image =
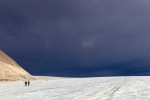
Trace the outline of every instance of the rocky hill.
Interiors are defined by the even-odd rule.
[[[6,81],[17,80],[32,79],[34,78],[26,71],[20,66],[11,58],[2,51],[0,49],[0,81]]]

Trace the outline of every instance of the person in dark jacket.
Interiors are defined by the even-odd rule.
[[[25,86],[27,86],[27,81],[25,81]]]
[[[30,81],[28,81],[28,87],[30,85]]]

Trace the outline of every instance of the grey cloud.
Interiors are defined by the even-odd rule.
[[[25,66],[30,66],[29,70],[30,69],[36,66],[40,69],[44,68],[48,71],[54,71],[69,70],[80,69],[78,70],[92,69],[99,70],[94,73],[102,73],[101,71],[112,73],[113,76],[115,72],[109,68],[113,67],[119,73],[129,73],[127,72],[123,72],[123,70],[127,71],[127,70],[139,68],[139,69],[143,67],[147,69],[150,64],[148,61],[150,60],[149,53],[150,49],[149,38],[150,29],[149,27],[150,23],[149,19],[150,15],[149,8],[150,10],[149,1],[147,0],[145,2],[138,0],[114,0],[100,0],[82,0],[78,1],[62,0],[64,1],[56,0],[43,0],[45,1],[37,0],[32,0],[28,1],[24,0],[21,1],[17,0],[11,1],[7,0],[3,0],[1,4],[5,4],[0,8],[0,12],[3,16],[0,17],[1,27],[1,41],[1,48],[6,51],[13,55],[16,60]],[[17,55],[12,53],[17,49],[18,53]],[[12,46],[6,46],[11,42]],[[29,64],[25,64],[28,60]],[[19,60],[20,57],[23,60]],[[37,60],[40,63],[36,63]]]

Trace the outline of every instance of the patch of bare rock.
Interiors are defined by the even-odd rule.
[[[7,81],[11,81],[26,80],[34,80],[35,78],[25,70],[19,65],[10,57],[1,50],[0,51],[0,82]]]

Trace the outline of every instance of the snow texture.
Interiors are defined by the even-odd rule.
[[[0,100],[150,100],[150,77],[146,76],[141,77],[137,77],[131,76],[133,77],[101,77],[81,78],[55,78],[57,79],[45,78],[44,80],[40,80],[32,81],[31,82],[30,86],[24,86],[24,82],[18,82],[4,83],[0,83]]]

